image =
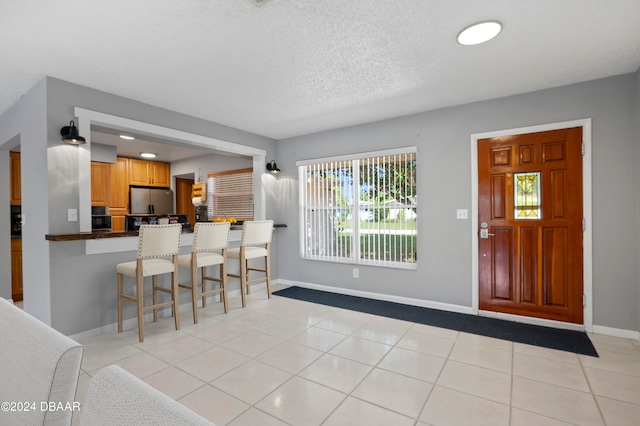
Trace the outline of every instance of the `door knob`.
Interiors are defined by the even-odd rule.
[[[489,233],[488,229],[481,229],[480,232],[480,238],[483,239],[487,239],[491,236],[495,236],[495,234],[491,233]]]

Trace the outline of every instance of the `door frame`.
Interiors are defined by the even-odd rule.
[[[592,158],[591,153],[592,139],[591,118],[575,120],[479,133],[472,134],[470,138],[471,146],[471,185],[472,279],[472,312],[477,315],[486,316],[539,325],[580,330],[593,332],[593,306],[592,217]],[[479,139],[547,131],[567,128],[582,127],[583,149],[584,154],[582,160],[583,215],[585,222],[585,229],[583,233],[583,289],[585,301],[583,312],[583,325],[550,320],[479,310],[479,266],[478,257],[479,253],[478,220],[478,156],[477,147]]]

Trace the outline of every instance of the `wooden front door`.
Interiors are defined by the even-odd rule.
[[[478,140],[479,258],[479,309],[484,310],[583,324],[583,249],[582,152],[582,128],[575,128]]]

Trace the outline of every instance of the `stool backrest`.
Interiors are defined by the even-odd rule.
[[[178,254],[180,249],[180,236],[182,229],[182,224],[169,224],[165,225],[141,225],[139,230],[138,249],[137,258],[142,259],[171,256]]]
[[[195,224],[192,251],[197,252],[206,252],[217,251],[228,247],[230,228],[230,223],[228,222],[209,223],[205,222],[199,222]]]
[[[271,242],[273,230],[273,220],[266,220],[262,221],[245,221],[242,230],[242,234],[241,245],[246,246],[264,245]]]

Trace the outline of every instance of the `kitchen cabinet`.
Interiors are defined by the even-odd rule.
[[[10,205],[21,205],[21,175],[20,156],[20,152],[10,152]]]
[[[19,301],[23,300],[23,287],[22,264],[22,240],[19,238],[11,238],[11,257],[12,279],[12,299],[15,301]]]
[[[91,206],[110,206],[110,188],[111,184],[110,171],[111,171],[109,163],[95,162],[91,162]]]
[[[112,231],[116,232],[120,232],[124,231],[125,217],[129,212],[129,159],[124,157],[117,157],[117,162],[110,165],[110,185],[111,201],[109,205],[109,213],[112,217]]]
[[[170,187],[170,163],[133,159],[129,159],[129,181],[131,185],[166,187]]]

